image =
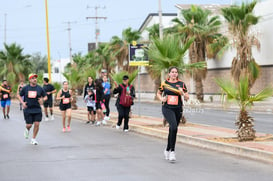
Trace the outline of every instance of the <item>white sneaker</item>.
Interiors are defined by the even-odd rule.
[[[128,132],[130,130],[126,129],[125,128],[124,132]]]
[[[100,126],[101,125],[101,121],[97,121],[96,126]]]
[[[116,125],[116,129],[120,129],[120,126]]]
[[[37,143],[36,139],[32,138],[31,140],[31,144],[36,145],[38,145],[38,141]]]
[[[25,129],[24,134],[25,139],[28,139],[29,135],[29,130],[27,129]]]
[[[49,121],[49,118],[47,117],[45,117],[45,121]]]
[[[108,124],[107,123],[106,120],[103,120],[102,123],[104,125]]]
[[[172,150],[169,154],[169,159],[171,162],[175,162],[176,160],[175,152],[173,151]]]
[[[111,120],[110,119],[110,117],[106,116],[103,118],[107,121]]]
[[[54,115],[51,115],[51,119],[53,122],[54,119]]]
[[[164,150],[164,155],[166,160],[169,160],[170,152],[166,150]]]

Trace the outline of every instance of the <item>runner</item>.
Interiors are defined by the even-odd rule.
[[[111,94],[110,96],[111,91],[110,93],[111,86],[106,75],[104,75],[103,78],[103,82],[102,84],[104,93],[105,105],[106,110],[104,119],[105,121],[109,121],[110,119],[109,115],[110,113],[110,108],[109,106]]]
[[[65,132],[65,131],[71,131],[71,127],[70,129],[71,123],[71,103],[73,99],[72,96],[72,91],[68,89],[68,83],[69,82],[65,81],[63,83],[63,88],[58,92],[56,100],[61,100],[59,106],[62,113],[62,123],[63,127],[62,131]],[[67,118],[67,130],[66,129],[66,116]]]
[[[3,109],[4,120],[5,118],[9,119],[9,115],[11,102],[10,94],[11,90],[12,90],[10,86],[8,86],[7,80],[3,80],[2,87],[5,88],[1,90],[1,105]],[[4,91],[7,90],[9,91]]]
[[[92,89],[89,89],[88,91],[88,95],[86,95],[84,100],[87,105],[87,109],[88,113],[87,118],[88,116],[88,121],[85,123],[88,124],[91,122],[93,125],[95,122],[96,107],[95,98],[95,94]]]
[[[96,125],[98,126],[102,124],[101,123],[105,125],[107,124],[105,120],[103,119],[104,117],[103,113],[103,109],[105,109],[104,100],[103,101],[104,95],[103,90],[102,83],[100,79],[96,79],[95,82],[95,86],[96,90],[95,94],[96,108],[97,120],[98,120]]]
[[[164,151],[164,155],[166,160],[174,161],[176,160],[175,153],[175,147],[176,141],[177,131],[181,116],[182,116],[182,96],[184,96],[184,99],[187,100],[189,99],[189,94],[188,96],[186,85],[182,81],[178,79],[178,69],[175,67],[170,67],[169,70],[169,79],[168,79],[162,83],[157,93],[157,97],[162,101],[162,112],[164,116],[169,124],[169,131],[167,147]]]
[[[17,96],[20,102],[22,103],[23,107],[24,118],[26,123],[26,128],[24,132],[24,135],[27,140],[29,136],[29,132],[33,124],[34,124],[33,135],[31,140],[31,144],[38,145],[38,143],[36,139],[39,129],[40,122],[42,121],[42,112],[41,105],[44,103],[42,102],[47,100],[47,97],[45,92],[42,87],[40,87],[37,83],[37,77],[39,77],[35,74],[29,74],[28,78],[29,80],[29,84],[23,87],[18,96]],[[24,99],[21,98],[24,97]]]
[[[20,92],[25,85],[24,81],[22,80],[21,79],[19,86],[18,84],[17,93],[17,97],[20,93]],[[22,103],[20,101],[19,105],[21,111],[22,109]],[[22,99],[24,100],[23,96]]]
[[[114,94],[119,94],[116,102],[116,106],[118,111],[118,121],[116,127],[116,129],[119,129],[123,119],[124,119],[124,126],[123,128],[124,132],[128,132],[129,130],[129,125],[128,127],[129,119],[129,113],[130,111],[132,103],[133,105],[133,100],[135,97],[135,90],[133,86],[128,83],[129,81],[129,77],[126,75],[124,75],[123,78],[123,83],[119,85],[115,82],[115,88],[113,91]],[[128,97],[130,103],[128,105],[125,100],[126,99],[127,99]]]
[[[52,93],[53,95],[56,91],[56,90],[53,85],[49,83],[49,79],[48,78],[44,78],[44,83],[43,88],[45,91],[47,95],[48,99],[48,100],[44,102],[45,119],[45,121],[46,121],[50,120],[48,118],[48,107],[49,107],[51,118],[51,120],[54,120],[53,109],[53,98]]]

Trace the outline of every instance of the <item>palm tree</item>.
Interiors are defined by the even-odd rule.
[[[122,67],[122,71],[123,70],[130,72],[131,72],[137,68],[129,67],[129,53],[128,46],[132,41],[136,41],[139,40],[140,36],[140,32],[135,30],[135,31],[130,28],[130,27],[122,31],[122,38],[120,38],[117,36],[113,36],[110,42],[111,48],[114,53],[114,54],[117,59],[118,63],[118,67]],[[123,62],[125,61],[126,63]]]
[[[232,76],[236,83],[240,82],[240,77],[247,76],[249,81],[249,88],[251,88],[258,77],[259,73],[259,67],[252,55],[252,46],[255,45],[259,48],[260,45],[259,42],[255,36],[250,35],[249,30],[252,25],[256,25],[260,19],[252,13],[254,9],[257,2],[256,0],[248,4],[242,3],[240,7],[236,5],[226,8],[222,8],[222,13],[229,25],[230,32],[233,36],[233,41],[235,45],[237,51],[236,55],[233,59],[231,68],[231,72]]]
[[[124,74],[125,75],[128,75],[129,77],[129,83],[132,84],[136,78],[138,74],[138,70],[133,71],[135,72],[130,73],[126,71],[122,71],[117,73],[111,73],[110,75],[113,80],[114,81],[118,83],[116,84],[121,84],[123,79]]]
[[[224,47],[227,42],[227,38],[218,33],[221,23],[218,16],[211,16],[211,12],[208,10],[204,10],[197,6],[192,5],[190,9],[186,9],[181,11],[182,19],[176,18],[172,21],[177,25],[170,31],[180,35],[182,40],[186,41],[193,37],[194,37],[194,41],[191,45],[189,49],[189,54],[190,62],[193,63],[202,62],[206,62],[207,58],[213,58],[222,47]],[[193,79],[195,80],[196,92],[197,99],[202,102],[204,98],[203,93],[203,85],[202,81],[206,76],[207,70],[206,68],[202,70],[193,71]]]
[[[19,80],[24,80],[27,75],[31,72],[32,66],[32,65],[29,60],[30,56],[31,55],[23,55],[23,48],[22,48],[18,45],[14,43],[10,45],[4,44],[4,50],[0,52],[0,67],[4,67],[0,72],[0,76],[3,78],[7,79],[11,84],[15,84],[15,82],[19,82]]]
[[[33,54],[30,58],[30,62],[31,62],[33,66],[32,70],[33,68],[32,72],[38,74],[39,72],[43,72],[42,73],[48,72],[48,60],[46,56],[44,56],[42,57],[40,53],[37,53]]]
[[[156,39],[152,39],[152,40],[149,46],[146,50],[148,54],[150,61],[150,65],[151,65],[150,69],[153,71],[155,76],[160,76],[162,70],[166,73],[169,67],[174,66],[178,67],[180,73],[185,73],[186,70],[201,69],[205,67],[205,66],[204,62],[200,62],[189,64],[185,64],[183,60],[183,58],[185,54],[193,42],[194,40],[193,38],[188,41],[183,45],[181,40],[180,39],[177,35],[166,35],[162,40],[158,38]]]
[[[254,120],[247,112],[247,108],[252,106],[254,102],[261,101],[262,101],[267,98],[272,96],[273,92],[273,88],[272,87],[268,87],[264,89],[255,95],[250,95],[249,92],[249,81],[247,77],[241,77],[239,82],[237,83],[239,84],[234,84],[234,82],[230,81],[226,81],[222,79],[216,79],[216,82],[221,88],[226,95],[227,100],[235,100],[239,106],[240,107],[240,111],[238,119],[236,122],[236,124],[238,127],[237,133],[239,141],[255,140],[254,139],[255,137]]]
[[[113,52],[111,50],[110,44],[106,43],[101,43],[103,44],[100,44],[98,49],[95,52],[95,60],[94,62],[97,66],[97,70],[105,69],[108,71],[106,72],[111,72],[114,67],[116,66],[115,59]]]

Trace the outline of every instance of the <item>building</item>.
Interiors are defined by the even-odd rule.
[[[63,81],[67,81],[65,77],[63,75],[66,65],[70,63],[70,59],[68,58],[62,58],[58,60],[54,60],[52,61],[51,70],[51,80],[52,78],[51,82],[55,82],[62,83]],[[48,77],[48,73],[46,73],[45,72],[44,77]]]

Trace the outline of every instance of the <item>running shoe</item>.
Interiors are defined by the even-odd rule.
[[[96,124],[95,123],[95,119],[94,121],[91,121],[92,125]]]
[[[31,144],[36,145],[38,145],[38,143],[36,139],[32,138],[31,140]]]
[[[120,129],[120,126],[116,125],[116,129]]]
[[[173,151],[171,151],[169,155],[169,159],[171,162],[175,162],[176,160],[175,152]]]
[[[103,120],[102,123],[104,125],[108,124],[107,123],[106,120]]]
[[[67,130],[64,128],[61,130],[64,132]]]
[[[6,115],[4,115],[4,119],[6,119]]]
[[[101,121],[97,121],[96,126],[100,126],[101,125]]]
[[[169,159],[170,152],[166,150],[164,150],[164,155],[166,160],[170,160]]]
[[[70,132],[71,130],[70,126],[67,126],[67,131]]]
[[[27,129],[25,129],[24,134],[25,139],[28,139],[29,135],[29,130]]]
[[[54,115],[51,115],[51,119],[53,122],[54,119]]]
[[[8,114],[6,115],[7,119],[9,119],[9,115]]]
[[[91,121],[87,121],[86,124],[89,124],[90,122]]]
[[[129,130],[128,129],[124,129],[124,132],[128,132]]]
[[[49,121],[49,118],[47,117],[45,117],[45,121]]]

